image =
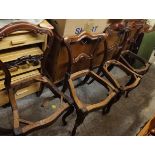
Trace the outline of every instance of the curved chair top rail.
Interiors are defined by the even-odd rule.
[[[36,34],[38,33],[43,34],[47,34],[49,36],[53,36],[53,32],[50,30],[46,28],[42,28],[36,25],[32,24],[28,22],[13,22],[15,23],[11,23],[7,25],[0,29],[0,39],[4,39],[2,38],[6,37],[12,33],[18,31],[27,31],[32,32]]]
[[[79,42],[83,40],[85,38],[87,38],[91,40],[97,40],[100,36],[100,38],[105,39],[108,35],[106,33],[92,34],[89,33],[85,31],[84,31],[78,35],[73,36],[69,37],[65,37],[64,40],[64,42],[69,43]]]

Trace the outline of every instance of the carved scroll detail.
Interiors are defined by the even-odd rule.
[[[87,55],[86,53],[82,53],[80,54],[75,58],[73,58],[73,63],[76,63],[82,59],[90,59],[88,60],[92,59],[92,55]]]

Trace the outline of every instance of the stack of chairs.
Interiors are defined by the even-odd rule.
[[[68,87],[70,94],[74,102],[74,106],[76,110],[77,116],[74,127],[72,131],[72,135],[76,135],[76,130],[83,122],[88,113],[98,109],[102,109],[104,114],[108,113],[112,105],[124,94],[126,98],[129,92],[134,89],[140,84],[142,77],[148,70],[150,66],[150,63],[146,61],[133,52],[128,49],[125,49],[126,44],[129,39],[129,33],[132,33],[132,28],[127,26],[126,22],[122,23],[118,23],[108,26],[102,34],[94,35],[83,32],[77,36],[65,38],[64,43],[68,52],[69,61],[68,66],[68,70],[65,77],[64,84],[62,91],[65,92]],[[103,85],[108,89],[108,94],[106,98],[100,103],[92,103],[89,105],[87,105],[80,100],[76,92],[75,88],[81,86],[85,84],[90,84],[96,80],[101,84],[107,83]],[[103,60],[102,58],[102,63],[98,66],[97,71],[93,67],[93,59],[95,58],[95,54],[99,48],[100,44],[104,45],[104,49],[102,49],[103,55],[102,53]],[[117,67],[127,75],[128,79],[124,85],[114,76],[112,70]],[[138,69],[133,66],[128,61],[130,57],[131,57],[143,63]],[[75,44],[79,44],[81,47],[81,54],[78,48],[78,54],[75,58],[73,55],[75,49],[74,48]],[[78,71],[76,66],[82,65],[82,59],[84,64],[85,63],[89,64],[87,69],[82,69],[80,67]],[[73,81],[84,76],[84,79],[74,86]],[[90,44],[92,45],[91,53],[83,48]],[[95,40],[99,42],[99,39],[103,43],[94,44]],[[74,111],[70,111],[65,117],[64,119]],[[139,29],[137,29],[136,34],[138,33]],[[134,46],[130,44],[131,45],[127,47]],[[119,74],[119,72],[116,73]]]

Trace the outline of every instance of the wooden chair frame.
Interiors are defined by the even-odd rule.
[[[120,26],[122,27],[117,26],[117,28],[114,24],[114,26],[108,26],[110,27],[106,29],[111,29],[111,31],[122,31],[122,33],[124,33],[122,41],[114,45],[118,47],[115,49],[119,49],[120,50],[116,51],[117,55],[115,56],[112,55],[111,59],[110,57],[110,61],[108,57],[109,53],[109,51],[107,50],[103,52],[107,53],[105,55],[105,59],[104,57],[102,62],[103,62],[98,68],[97,75],[100,75],[102,72],[102,75],[100,76],[106,75],[106,76],[111,83],[120,91],[120,96],[123,93],[125,93],[126,98],[127,97],[129,92],[130,91],[136,87],[137,87],[140,82],[141,76],[133,71],[122,63],[120,62],[119,61],[120,55],[125,45],[126,41],[128,37],[128,28],[124,27],[126,26]],[[126,86],[121,86],[118,82],[110,72],[110,70],[114,67],[112,66],[116,66],[118,67],[126,73],[132,77],[130,81],[128,82]],[[91,80],[89,83],[89,84],[93,82],[95,80]],[[113,49],[114,48],[110,49],[113,50]]]
[[[148,71],[151,64],[152,63],[147,62],[146,60],[141,57],[140,57],[136,54],[128,50],[124,51],[122,51],[120,56],[119,61],[120,61],[124,64],[129,68],[134,71],[134,72],[138,74],[143,75]],[[136,59],[142,63],[143,65],[143,67],[139,68],[134,68],[131,63],[127,61],[126,56],[129,57],[127,56],[131,57],[130,56],[134,57],[134,59]]]
[[[126,23],[126,31],[123,32],[126,34],[126,37],[124,41],[124,45],[120,54],[117,60],[118,60],[135,72],[138,74],[143,75],[147,72],[151,64],[142,58],[137,55],[138,50],[139,48],[139,44],[137,43],[139,36],[143,33],[144,33],[146,27],[148,27],[147,23],[146,25],[146,20],[137,20],[133,21],[130,25],[130,21],[127,20]],[[143,65],[143,67],[139,69],[134,68],[132,65],[135,59],[139,60]],[[135,29],[135,32],[133,38],[130,37],[131,33],[132,33],[132,29]],[[127,44],[128,48],[126,49],[125,47]],[[128,57],[133,57],[133,59],[132,59]]]
[[[137,87],[139,84],[141,80],[141,76],[138,74],[137,74],[131,70],[123,64],[120,62],[116,60],[110,60],[106,62],[103,67],[102,70],[103,73],[108,79],[121,93],[125,93],[126,98],[127,97],[129,92],[133,89]],[[111,71],[111,66],[113,66],[111,65],[116,66],[126,73],[126,74],[131,76],[131,78],[125,86],[120,85],[118,81],[115,79],[113,75],[110,71]]]
[[[72,98],[74,102],[74,106],[76,109],[77,116],[74,127],[72,131],[72,135],[75,135],[77,129],[83,122],[88,113],[93,112],[91,111],[97,110],[102,108],[103,110],[106,106],[110,106],[108,105],[117,95],[117,90],[111,83],[104,79],[99,76],[92,71],[93,61],[94,55],[97,48],[101,40],[104,40],[104,34],[94,35],[84,32],[83,31],[80,35],[73,37],[66,38],[64,39],[65,45],[67,49],[69,58],[68,72],[66,73],[66,77],[64,81],[63,93],[64,92],[65,92],[68,87]],[[91,77],[97,81],[102,85],[109,91],[109,95],[103,100],[98,103],[92,103],[91,105],[87,105],[82,102],[78,97],[76,94],[75,85],[74,87],[73,81],[84,76],[86,80],[85,79],[84,83]],[[86,38],[94,42],[93,44],[91,41],[92,47],[91,51],[90,49],[90,54],[88,55],[84,53],[79,54],[76,58],[73,58],[72,54],[71,45],[73,43],[75,43],[83,41],[83,39],[87,39]],[[72,66],[76,63],[82,59],[86,60],[90,60],[90,67],[87,69],[78,71],[74,73],[72,73]]]
[[[72,105],[72,99],[64,94],[49,80],[45,67],[45,63],[49,52],[50,52],[53,40],[53,32],[50,30],[45,28],[41,28],[38,26],[25,22],[16,22],[8,25],[0,29],[0,39],[2,39],[12,33],[16,31],[22,31],[20,30],[28,31],[34,33],[46,34],[48,37],[47,43],[47,47],[43,54],[43,58],[41,61],[41,71],[40,75],[17,82],[13,84],[11,84],[11,76],[10,72],[3,62],[1,61],[0,60],[0,65],[5,74],[4,84],[8,94],[10,104],[11,104],[13,115],[13,130],[15,135],[18,135],[26,133],[32,130],[52,123],[67,110],[70,109],[70,105]],[[38,96],[40,96],[45,85],[48,88],[53,92],[55,96],[61,99],[62,106],[49,116],[45,118],[35,122],[30,121],[20,118],[19,112],[15,97],[15,93],[20,89],[30,85],[35,82],[39,82],[40,84],[40,90],[38,94]],[[21,127],[21,123],[25,125],[26,126]]]

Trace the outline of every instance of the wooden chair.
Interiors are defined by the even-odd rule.
[[[137,87],[139,84],[141,80],[141,76],[140,75],[135,73],[135,72],[131,70],[126,66],[120,62],[116,60],[112,59],[114,60],[110,60],[105,63],[102,68],[102,75],[106,75],[107,79],[119,90],[121,94],[125,94],[125,97],[127,97],[129,92],[133,89]],[[130,75],[130,78],[126,84],[124,84],[120,83],[117,79],[113,74],[111,71],[111,67],[112,69],[113,67],[117,67],[123,71],[129,78]]]
[[[124,45],[120,54],[117,60],[118,60],[135,72],[138,74],[143,75],[148,71],[151,64],[144,59],[137,55],[137,53],[139,49],[140,45],[142,41],[143,35],[144,37],[144,32],[147,31],[147,30],[149,26],[146,22],[146,20],[132,20],[130,21],[126,20],[126,32],[125,30],[126,35],[126,39],[124,41]],[[135,65],[139,65],[134,63],[138,62],[140,66],[137,68],[136,69]]]
[[[127,50],[123,51],[122,51],[118,60],[121,62],[133,71],[138,74],[143,75],[148,71],[151,64],[152,63],[147,62],[146,60],[141,57],[140,57],[136,54],[131,51]],[[134,60],[135,63],[137,59],[140,64],[140,67],[136,68],[138,67],[135,67],[135,65],[139,65],[137,64],[134,65],[134,63],[128,60],[132,60],[130,59]]]
[[[41,62],[41,70],[39,75],[16,82],[12,84],[11,82],[11,78],[12,78],[9,70],[6,66],[6,64],[1,61],[0,60],[0,65],[5,73],[5,77],[4,82],[6,90],[8,94],[10,104],[11,104],[13,115],[13,130],[15,135],[23,134],[28,132],[32,130],[52,123],[68,109],[72,103],[72,99],[62,93],[49,79],[46,71],[45,64],[49,51],[50,53],[53,37],[53,32],[48,29],[44,28],[39,28],[41,27],[25,22],[17,22],[8,25],[1,29],[0,30],[0,39],[2,39],[12,33],[16,31],[28,31],[37,34],[37,33],[42,34],[46,34],[48,37],[46,50],[43,52]],[[21,89],[30,85],[35,82],[39,82],[40,84],[40,91],[37,95],[41,95],[44,86],[48,88],[53,92],[55,96],[61,99],[61,106],[53,113],[47,117],[38,121],[34,122],[27,120],[24,119],[20,117],[18,107],[16,101],[15,94],[17,90]],[[20,59],[17,60],[20,61]]]
[[[128,29],[123,25],[118,24],[116,25],[111,25],[106,28],[105,31],[108,35],[109,36],[110,34],[110,38],[108,39],[106,37],[107,46],[107,50],[104,51],[105,55],[102,62],[104,62],[98,67],[97,74],[99,75],[102,73],[101,77],[105,75],[108,79],[120,92],[120,97],[123,92],[127,98],[128,93],[133,89],[138,86],[139,82],[140,84],[141,75],[138,74],[133,71],[127,66],[119,61],[120,55],[125,45],[128,34],[127,35]],[[113,67],[117,67],[119,68],[129,76],[131,76],[130,80],[124,85],[121,85],[116,79],[111,72],[111,71]],[[92,81],[88,82],[89,84],[93,82],[95,80],[90,80]],[[111,36],[114,35],[115,37]],[[108,43],[109,41],[109,45]],[[122,35],[119,35],[120,34]]]
[[[67,49],[68,53],[69,61],[68,65],[68,69],[64,82],[63,91],[64,93],[68,87],[72,98],[74,102],[74,106],[76,110],[77,116],[74,127],[72,131],[72,135],[75,135],[77,129],[83,122],[88,113],[100,109],[105,109],[105,107],[109,106],[109,103],[113,101],[117,95],[117,90],[111,83],[106,80],[102,78],[92,71],[93,61],[94,56],[100,42],[105,40],[104,39],[105,34],[92,35],[88,33],[84,32],[83,32],[77,36],[72,37],[64,38],[65,45]],[[80,100],[76,93],[75,87],[73,81],[82,77],[86,77],[86,81],[91,77],[108,90],[108,96],[103,100],[98,103],[85,104],[85,103]],[[75,51],[73,51],[75,43],[76,44],[80,45],[79,46],[78,50],[76,47]],[[78,68],[83,66],[83,64],[87,64],[87,68],[86,69],[82,68]],[[66,117],[68,116],[67,114]]]

